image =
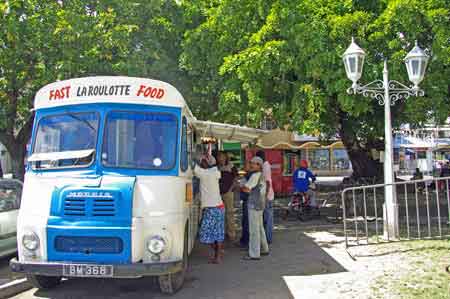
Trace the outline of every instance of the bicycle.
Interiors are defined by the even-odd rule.
[[[289,203],[288,202],[288,207],[285,211],[285,213],[282,218],[286,221],[290,214],[296,215],[297,219],[303,222],[310,220],[315,216],[320,216],[320,208],[311,206],[309,196],[304,192],[294,192]]]

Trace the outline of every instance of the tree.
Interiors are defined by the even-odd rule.
[[[24,160],[26,153],[26,145],[30,138],[33,121],[33,115],[30,111],[33,105],[33,97],[37,90],[46,84],[59,80],[91,75],[118,75],[147,76],[165,79],[176,78],[173,83],[185,89],[189,90],[177,74],[178,70],[178,60],[183,32],[179,13],[182,8],[173,1],[156,0],[150,1],[108,1],[90,0],[50,1],[25,0],[0,2],[0,140],[12,156],[14,177],[23,178],[24,172]]]
[[[354,36],[368,54],[363,80],[369,82],[380,77],[384,57],[388,58],[392,79],[408,82],[402,60],[416,39],[433,54],[423,86],[426,91],[426,98],[411,98],[394,106],[392,111],[394,127],[406,122],[417,126],[429,121],[440,122],[447,118],[450,98],[449,85],[449,5],[443,0],[401,0],[383,1],[315,0],[229,1],[225,0],[213,7],[209,8],[203,23],[186,34],[183,66],[191,73],[204,79],[197,81],[209,85],[202,97],[219,98],[217,117],[233,117],[236,113],[248,116],[240,121],[256,126],[265,109],[273,108],[275,116],[280,125],[289,124],[294,130],[305,133],[321,133],[330,136],[338,134],[346,146],[356,176],[373,176],[379,174],[381,167],[373,158],[370,152],[371,148],[382,149],[384,121],[382,107],[372,100],[358,96],[348,96],[345,91],[350,83],[346,78],[341,57],[349,43],[350,37]]]
[[[4,144],[12,157],[14,177],[23,178],[24,172],[24,160],[26,153],[26,145],[30,138],[33,119],[33,114],[29,111],[32,107],[34,94],[41,86],[54,81],[87,74],[98,73],[108,74],[123,71],[123,66],[120,62],[122,58],[126,57],[128,49],[124,49],[120,43],[121,39],[128,36],[134,27],[124,24],[115,24],[116,15],[114,10],[109,6],[104,6],[98,1],[47,1],[28,0],[24,1],[7,1],[0,4],[0,116],[0,142]]]
[[[266,110],[271,109],[280,126],[287,124],[297,131],[307,133],[339,134],[348,150],[356,175],[373,175],[380,166],[372,159],[369,149],[383,147],[383,109],[370,99],[346,95],[345,90],[348,85],[340,57],[353,34],[368,53],[363,80],[369,81],[379,77],[384,56],[390,58],[389,64],[394,79],[407,80],[402,61],[415,39],[430,50],[432,56],[426,78],[422,85],[427,94],[426,98],[411,99],[396,105],[393,110],[394,127],[407,121],[418,126],[431,119],[439,123],[448,116],[450,86],[448,82],[450,58],[449,27],[449,6],[446,0],[386,0],[382,1],[320,0],[210,0],[134,0],[130,1],[70,0],[51,1],[25,0],[21,1],[3,1],[0,5],[0,140],[12,154],[14,173],[17,178],[23,177],[26,145],[30,138],[33,116],[31,112],[34,94],[41,87],[53,81],[89,75],[124,75],[150,77],[170,82],[182,91],[196,115],[202,118],[257,126]]]
[[[243,82],[225,74],[220,74],[219,70],[223,63],[225,57],[231,54],[244,49],[248,46],[251,33],[256,32],[263,24],[267,11],[270,7],[270,1],[262,0],[245,0],[239,1],[225,0],[213,2],[198,0],[185,5],[185,9],[190,17],[201,23],[196,27],[186,32],[183,44],[183,52],[180,59],[181,67],[187,71],[193,86],[192,92],[196,100],[193,109],[197,116],[206,119],[212,119],[242,123],[255,116],[251,113],[247,113],[252,105],[243,89]],[[230,101],[223,101],[224,96]]]
[[[129,9],[123,10],[119,17],[122,22],[128,22],[133,24],[137,27],[133,32],[128,40],[121,41],[130,51],[129,58],[123,62],[127,65],[127,74],[130,76],[135,76],[151,78],[160,80],[173,84],[189,100],[192,88],[186,72],[179,68],[179,60],[182,50],[181,46],[185,30],[188,25],[184,16],[184,8],[178,1],[172,0],[136,0],[134,1],[125,1],[121,6],[129,6]]]
[[[33,120],[30,110],[32,106],[32,96],[47,75],[55,78],[53,73],[48,72],[46,62],[42,56],[42,38],[49,39],[56,27],[56,19],[49,16],[52,11],[59,7],[55,4],[43,7],[36,1],[16,2],[1,2],[0,7],[0,114],[0,140],[12,156],[14,173],[16,177],[23,177],[24,168],[23,160],[25,155],[26,145],[29,139]],[[50,44],[48,50],[49,54],[54,54],[57,50],[50,48],[55,44]]]

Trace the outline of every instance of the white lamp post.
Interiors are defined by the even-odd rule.
[[[358,84],[358,80],[361,78],[365,55],[365,52],[356,44],[352,37],[352,42],[343,55],[343,59],[347,76],[353,83],[351,88],[346,91],[350,94],[361,94],[366,97],[370,97],[377,100],[380,105],[384,105],[385,111],[385,148],[384,171],[385,195],[384,231],[387,238],[399,238],[398,206],[396,198],[395,188],[392,184],[394,183],[393,160],[393,144],[390,106],[395,104],[396,101],[409,98],[411,96],[424,96],[424,91],[418,88],[418,84],[423,80],[428,60],[428,56],[424,52],[416,43],[415,47],[404,57],[409,79],[414,85],[409,87],[397,81],[391,80],[389,82],[387,64],[387,60],[384,61],[383,80],[377,80],[362,86]]]

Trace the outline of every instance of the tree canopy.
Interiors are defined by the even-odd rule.
[[[124,75],[150,77],[170,81],[182,90],[189,91],[185,84],[188,80],[181,80],[183,71],[178,68],[178,57],[181,50],[181,41],[184,29],[180,6],[174,1],[155,0],[149,1],[95,1],[68,0],[54,1],[23,0],[25,1],[4,1],[0,3],[0,142],[4,144],[12,157],[15,177],[22,178],[24,170],[23,161],[26,153],[25,148],[31,134],[31,127],[33,120],[31,110],[35,92],[41,87],[54,81],[90,75]]]
[[[15,1],[0,2],[0,140],[13,155],[16,175],[22,177],[25,147],[31,133],[33,94],[42,86],[53,81],[89,75],[123,75],[147,77],[164,80],[179,88],[199,118],[257,126],[269,110],[280,127],[287,125],[293,130],[305,133],[339,134],[347,148],[356,173],[361,174],[377,167],[369,154],[370,148],[382,148],[384,120],[383,109],[373,100],[359,96],[350,96],[345,92],[351,83],[346,78],[341,57],[353,36],[367,53],[362,82],[368,82],[380,78],[384,58],[388,59],[391,79],[408,83],[403,59],[416,41],[432,55],[425,78],[421,85],[427,96],[396,103],[392,110],[394,127],[406,122],[418,126],[430,121],[440,123],[448,117],[450,94],[450,3],[446,0],[239,0],[179,0],[85,1],[77,0],[43,1],[31,0]]]
[[[426,92],[425,98],[411,98],[396,104],[392,110],[394,127],[406,122],[417,126],[430,121],[440,123],[448,117],[449,105],[449,62],[450,11],[448,1],[432,0],[359,1],[309,0],[238,1],[224,0],[207,10],[204,21],[196,28],[187,32],[181,62],[190,74],[201,77],[196,82],[211,102],[218,101],[217,118],[257,125],[267,110],[272,109],[279,126],[289,125],[291,129],[306,133],[339,134],[348,149],[356,174],[375,175],[369,171],[377,168],[369,153],[370,148],[381,148],[384,124],[383,109],[376,101],[360,96],[350,96],[345,92],[350,83],[346,78],[341,56],[349,44],[351,36],[368,52],[362,82],[368,82],[381,78],[383,61],[388,58],[391,79],[408,82],[403,59],[416,40],[432,55],[422,87]]]

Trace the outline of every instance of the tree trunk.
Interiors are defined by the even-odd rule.
[[[26,142],[23,143],[18,141],[16,138],[7,138],[6,140],[2,138],[2,140],[0,140],[6,148],[8,152],[11,159],[12,172],[13,178],[18,179],[22,181],[24,180],[25,169],[25,165],[24,161],[26,154]]]
[[[362,146],[358,140],[357,135],[357,130],[358,126],[349,117],[345,112],[341,111],[339,113],[339,135],[348,153],[351,164],[352,162],[353,177],[358,178],[364,177],[379,178],[383,176],[382,165],[379,161],[373,159],[371,153],[371,149],[375,149],[379,150],[379,146],[375,146],[376,142],[368,143],[367,141],[365,146]]]
[[[5,146],[7,150],[10,155],[12,162],[12,167],[13,177],[22,181],[24,180],[25,170],[25,163],[24,163],[27,151],[26,148],[28,142],[31,136],[33,122],[34,120],[34,114],[32,114],[22,127],[16,137],[12,132],[13,130],[0,131],[0,142]]]
[[[12,164],[13,178],[18,179],[22,181],[24,180],[25,170],[25,164],[24,162],[26,154],[26,144],[22,145],[19,145],[15,148],[18,149],[10,154],[12,160]]]
[[[371,156],[370,149],[361,149],[363,148],[354,149],[352,148],[347,150],[350,160],[352,164],[353,173],[353,177],[357,178],[364,177],[378,178],[382,176],[382,164],[378,161],[374,160]]]
[[[27,142],[22,143],[17,141],[19,140],[15,139],[8,142],[2,142],[6,148],[11,158],[12,166],[12,172],[13,178],[18,179],[22,181],[24,180],[25,169],[25,165],[24,161],[26,156],[26,146]]]

